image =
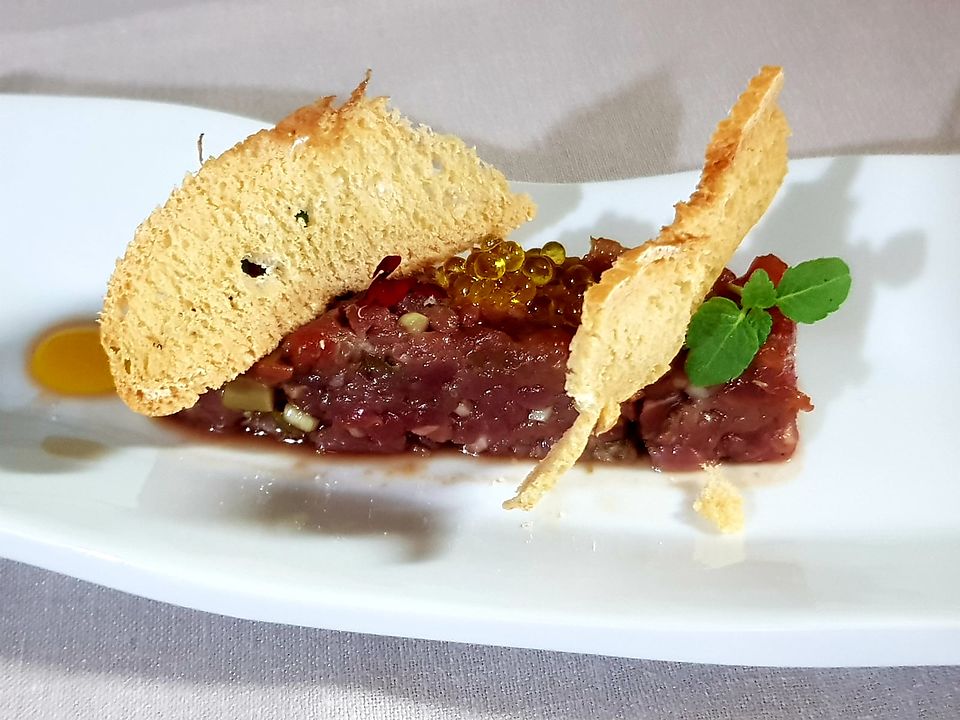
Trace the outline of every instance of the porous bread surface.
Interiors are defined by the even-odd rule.
[[[707,473],[708,480],[692,504],[693,510],[706,520],[713,524],[721,533],[728,534],[742,531],[745,523],[744,501],[743,496],[736,486],[722,476],[716,466],[705,466],[703,470]]]
[[[705,165],[697,188],[688,201],[677,204],[674,221],[655,239],[623,254],[584,295],[582,321],[571,343],[565,387],[580,413],[576,421],[525,479],[515,497],[503,504],[508,508],[530,509],[581,456],[590,435],[610,429],[620,415],[620,404],[663,375],[682,346],[690,319],[742,240],[769,206],[786,173],[789,126],[776,101],[784,81],[781,68],[765,66],[751,81],[725,120],[719,124],[706,151]]]
[[[461,252],[489,234],[503,236],[535,214],[530,197],[512,194],[502,173],[484,163],[460,139],[417,127],[388,107],[386,98],[365,98],[365,80],[341,107],[329,96],[296,111],[274,128],[257,133],[216,158],[210,159],[141,224],[110,280],[101,315],[101,337],[120,397],[134,410],[149,415],[168,415],[193,404],[202,392],[228,382],[275,348],[282,337],[319,314],[336,295],[368,286],[374,268],[386,255],[402,256],[401,272],[410,272]],[[258,278],[246,273],[244,260],[266,270]]]

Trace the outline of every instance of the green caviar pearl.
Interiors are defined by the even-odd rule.
[[[525,257],[524,251],[520,245],[513,241],[504,241],[498,247],[498,251],[505,262],[505,268],[507,273],[511,273],[520,270],[523,264]]]
[[[535,285],[542,286],[547,284],[552,280],[554,273],[554,264],[550,259],[544,256],[528,256],[524,262],[522,271]]]
[[[565,320],[572,325],[579,325],[581,321],[581,317],[582,307],[580,303],[571,303],[564,306],[562,313],[564,320]]]
[[[495,281],[483,279],[473,281],[468,299],[472,302],[478,305],[483,305],[487,302],[496,289]]]
[[[463,272],[465,265],[465,258],[456,256],[454,256],[446,260],[443,265],[443,269],[448,276],[452,276],[459,273]]]
[[[536,286],[526,276],[521,273],[511,273],[506,275],[501,279],[499,284],[503,291],[510,296],[510,304],[514,306],[520,306],[524,305],[532,299],[536,293]]]
[[[594,279],[592,271],[584,265],[573,265],[564,271],[562,281],[565,287],[572,289],[579,287],[583,287],[593,283]]]
[[[541,254],[549,258],[557,265],[562,265],[567,256],[563,245],[556,241],[552,241],[545,244],[541,250]]]
[[[467,257],[464,264],[463,273],[468,276],[477,279],[475,263],[478,255],[484,252],[476,249],[471,251]]]
[[[456,276],[452,283],[451,290],[451,294],[455,299],[464,300],[469,298],[471,294],[474,281],[473,278],[461,273]]]
[[[542,321],[547,321],[551,319],[554,311],[553,301],[549,298],[541,295],[538,295],[530,300],[527,305],[528,313],[535,319]]]
[[[477,254],[473,264],[473,273],[478,278],[486,280],[495,280],[500,278],[506,273],[506,263],[505,259],[492,251],[488,251]]]

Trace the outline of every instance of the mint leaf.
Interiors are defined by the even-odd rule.
[[[833,257],[817,259],[798,264],[785,272],[777,289],[777,307],[789,318],[798,322],[812,323],[822,319],[840,307],[848,295],[851,284],[850,269],[842,259]]]
[[[703,386],[722,384],[738,377],[749,367],[760,348],[767,340],[772,330],[773,318],[766,309],[775,305],[790,319],[800,322],[811,323],[821,319],[838,308],[847,297],[851,283],[849,267],[840,258],[822,258],[803,263],[785,271],[778,288],[774,286],[767,272],[761,269],[754,271],[742,287],[730,284],[730,288],[739,295],[739,303],[723,297],[714,297],[703,304],[692,317],[687,331],[686,344],[689,350],[684,368],[692,384]]]
[[[747,311],[746,319],[747,324],[756,332],[758,341],[758,349],[762,346],[768,337],[772,329],[772,325],[773,321],[771,315],[765,310],[758,308],[752,308]]]
[[[748,312],[743,311],[731,300],[720,297],[714,297],[703,304],[693,316],[687,334],[687,345],[689,349],[685,364],[686,373],[693,384],[703,386],[722,384],[740,375],[749,365],[759,348],[758,320],[747,321]]]
[[[773,306],[777,300],[777,291],[767,272],[761,268],[752,273],[742,289],[741,302],[743,308],[756,308],[763,309]]]

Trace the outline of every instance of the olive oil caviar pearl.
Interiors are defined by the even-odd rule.
[[[515,313],[524,312],[538,321],[556,324],[579,325],[584,291],[594,282],[593,272],[577,258],[568,256],[562,244],[551,240],[542,247],[525,251],[514,241],[485,238],[467,256],[450,258],[434,271],[435,282],[446,290],[455,304],[474,305],[481,309]]]

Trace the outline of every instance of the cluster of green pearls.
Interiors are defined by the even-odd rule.
[[[576,257],[568,257],[563,244],[548,241],[543,247],[525,250],[516,242],[492,237],[486,239],[466,257],[452,257],[435,270],[435,282],[447,291],[455,304],[472,304],[483,310],[511,314],[525,313],[537,320],[554,324],[579,325],[584,291],[594,282],[593,272]]]

